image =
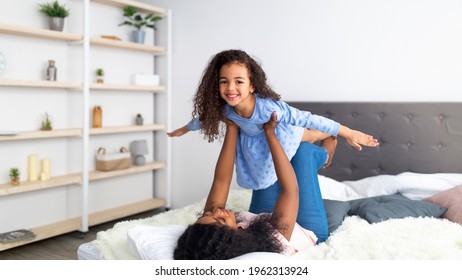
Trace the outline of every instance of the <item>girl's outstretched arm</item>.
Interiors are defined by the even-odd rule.
[[[277,125],[276,118],[276,113],[273,112],[270,120],[264,126],[264,128],[268,143],[272,155],[277,177],[281,186],[281,190],[274,207],[271,219],[271,222],[280,233],[288,240],[290,240],[296,221],[299,204],[299,191],[296,176],[293,168],[274,131]]]
[[[354,130],[342,125],[341,124],[338,134],[346,139],[348,143],[360,151],[362,150],[362,146],[360,145],[371,147],[375,147],[379,145],[379,144],[378,140],[373,138],[373,136],[364,133],[360,131]]]
[[[228,120],[226,123],[226,132],[223,144],[215,169],[214,179],[204,208],[204,212],[212,211],[215,208],[223,208],[225,207],[233,174],[238,132],[238,126],[233,122]]]
[[[187,125],[184,125],[184,126],[175,130],[171,132],[167,132],[167,135],[170,137],[178,137],[183,135],[189,132],[190,131]]]

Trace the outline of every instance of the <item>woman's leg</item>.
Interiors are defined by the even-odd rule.
[[[298,180],[300,196],[299,209],[297,219],[297,223],[303,227],[314,232],[318,238],[318,242],[322,242],[326,240],[328,236],[328,225],[318,180],[318,170],[326,163],[327,155],[326,149],[310,143],[302,142],[299,148],[291,161]],[[255,213],[272,212],[280,190],[279,182],[278,181],[266,189],[253,191],[249,211]]]

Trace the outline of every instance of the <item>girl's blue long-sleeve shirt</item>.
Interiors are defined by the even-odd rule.
[[[264,189],[274,184],[277,179],[270,151],[263,128],[263,125],[270,119],[272,112],[276,112],[279,124],[276,128],[275,132],[290,161],[295,154],[300,144],[303,134],[305,128],[314,129],[332,135],[336,136],[340,128],[340,124],[330,119],[291,107],[286,103],[282,101],[276,101],[270,98],[262,98],[255,94],[256,98],[256,102],[253,114],[250,118],[243,118],[238,115],[231,106],[225,105],[225,116],[240,127],[237,145],[235,164],[236,168],[236,178],[238,185],[244,188],[253,190]],[[200,122],[198,118],[195,118],[189,122],[187,126],[190,131],[196,131],[200,129]]]

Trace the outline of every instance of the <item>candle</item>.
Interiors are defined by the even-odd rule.
[[[50,179],[50,160],[46,158],[47,159],[42,159],[41,164],[41,170],[45,175],[46,180]]]
[[[37,161],[37,156],[36,154],[32,154],[28,156],[28,180],[31,181],[36,181],[38,180]]]
[[[47,180],[47,176],[45,172],[41,172],[40,176],[40,180],[42,181],[46,181]]]

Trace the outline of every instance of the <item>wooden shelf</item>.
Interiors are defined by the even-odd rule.
[[[52,237],[76,231],[82,228],[82,217],[78,217],[70,219],[51,224],[29,229],[36,234],[36,237],[32,239],[4,244],[0,242],[0,251],[3,251],[12,248],[46,239]]]
[[[155,46],[136,43],[131,42],[121,41],[110,39],[94,37],[90,39],[90,44],[98,46],[102,46],[118,48],[126,49],[130,50],[147,52],[149,53],[161,55],[165,54],[166,51],[164,47]]]
[[[78,128],[73,129],[55,129],[48,131],[33,131],[19,132],[15,135],[6,135],[0,136],[0,141],[13,141],[17,140],[38,139],[49,138],[72,137],[82,136],[82,129]]]
[[[93,213],[89,215],[89,226],[93,226],[114,220],[133,215],[165,206],[166,202],[162,199],[153,198],[151,199],[126,205]],[[81,217],[77,217],[55,223],[29,229],[36,234],[36,237],[32,239],[21,241],[4,244],[0,243],[0,251],[2,251],[16,247],[28,244],[49,238],[79,230],[82,228]]]
[[[94,2],[103,4],[116,7],[122,8],[122,9],[128,6],[136,7],[138,11],[148,13],[152,13],[162,15],[166,14],[166,10],[163,8],[158,7],[139,2],[140,1],[126,0],[91,0]]]
[[[63,82],[53,81],[39,80],[35,81],[29,80],[10,80],[0,79],[0,86],[19,87],[25,87],[46,88],[50,88],[73,89],[78,89],[82,87],[82,84],[80,83]]]
[[[76,173],[60,176],[54,176],[50,179],[46,181],[37,181],[33,182],[29,181],[22,181],[20,185],[12,185],[8,183],[0,185],[0,196],[4,196],[28,192],[75,184],[80,184],[82,179],[81,173]],[[102,172],[104,171],[92,171],[89,175],[89,180],[92,181],[100,180],[114,177],[132,174],[165,168],[166,164],[162,162],[150,162],[140,166],[131,166],[130,168],[112,171]]]
[[[127,91],[142,91],[151,93],[156,92],[163,92],[166,90],[165,86],[147,86],[133,85],[113,84],[97,83],[93,83],[90,85],[90,89],[95,90],[106,90]]]
[[[106,210],[93,213],[89,215],[89,226],[93,226],[99,224],[114,220],[133,215],[147,211],[159,208],[165,206],[166,204],[165,200],[161,199],[153,198],[151,199],[135,203],[114,208]]]
[[[166,126],[162,124],[145,124],[147,125],[133,126],[115,126],[99,128],[91,128],[89,133],[92,135],[110,134],[121,133],[139,132],[148,131],[152,131],[165,130]]]
[[[34,181],[36,182],[28,181],[23,181],[18,185],[12,185],[8,183],[0,185],[0,196],[4,196],[22,193],[40,190],[68,185],[77,184],[81,184],[81,173],[74,173],[76,174],[71,174],[60,176],[52,176],[49,180],[45,181]]]
[[[83,36],[79,34],[75,34],[43,29],[32,28],[28,27],[16,26],[12,25],[0,24],[0,33],[30,37],[45,39],[55,40],[69,42],[77,42],[82,40]]]
[[[166,167],[166,164],[163,162],[149,162],[144,165],[140,166],[133,166],[129,168],[125,169],[103,172],[105,171],[94,171],[90,172],[89,177],[89,181],[93,181],[110,178],[120,176],[138,173],[153,170],[162,169]]]

